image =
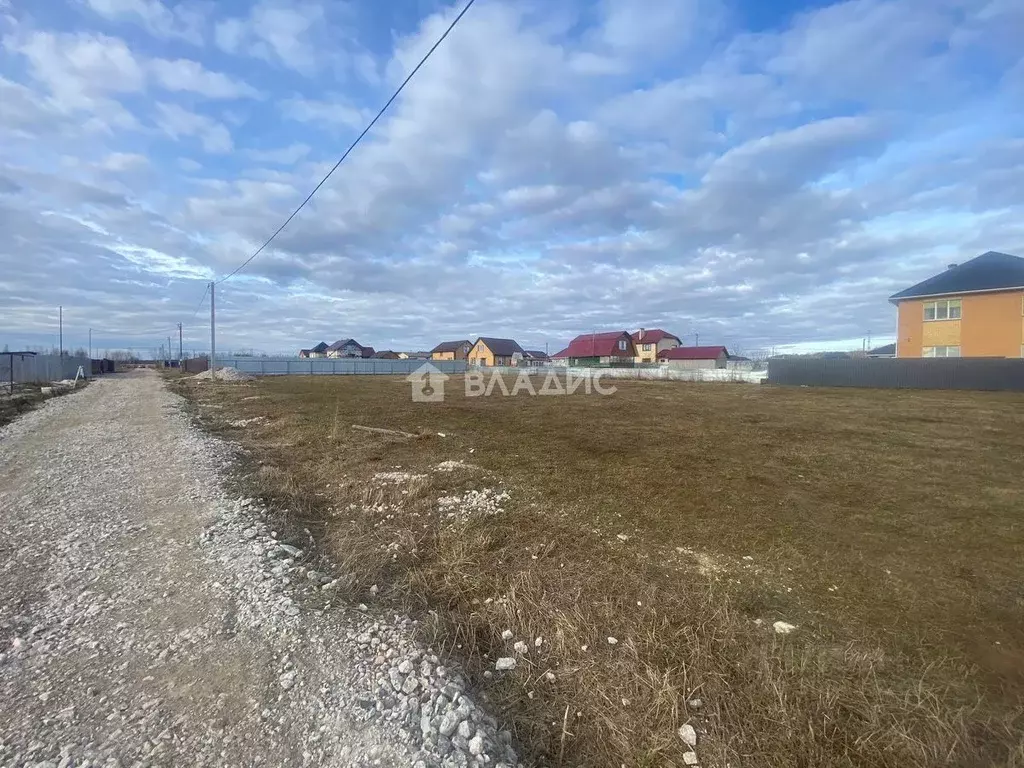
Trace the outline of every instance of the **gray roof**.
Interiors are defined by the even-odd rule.
[[[896,353],[896,343],[891,343],[893,344],[884,345],[868,351],[867,356],[894,356]]]
[[[352,344],[361,349],[365,348],[355,340],[350,338],[349,339],[341,340],[335,342],[328,347],[326,351],[336,351],[341,349],[347,345]]]
[[[459,340],[457,341],[447,341],[439,344],[431,350],[432,353],[455,352],[464,346],[468,345],[471,346],[471,342],[468,340]]]
[[[483,341],[491,352],[495,355],[500,356],[511,356],[516,353],[522,354],[523,350],[517,342],[511,339],[506,339],[487,337],[480,337],[476,342]]]
[[[964,263],[954,266],[915,285],[892,295],[889,300],[895,302],[903,299],[973,292],[998,290],[1024,287],[1024,258],[998,252],[989,251]]]
[[[524,357],[531,358],[540,359],[544,359],[548,358],[548,354],[543,351],[535,350],[523,350]]]

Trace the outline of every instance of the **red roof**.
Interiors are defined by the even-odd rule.
[[[681,339],[675,335],[661,329],[643,329],[643,338],[640,337],[640,331],[634,332],[631,336],[634,343],[651,343],[655,344],[660,342],[666,337],[674,339],[681,343]]]
[[[696,347],[678,347],[658,353],[658,360],[703,360],[716,359],[723,354],[729,355],[725,346],[698,346]]]
[[[624,331],[580,335],[572,340],[567,348],[551,356],[557,359],[574,357],[578,358],[614,356],[621,357],[632,357],[636,354],[628,333]],[[626,350],[620,350],[618,344],[619,340],[626,340]]]

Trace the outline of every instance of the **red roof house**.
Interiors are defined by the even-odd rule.
[[[570,365],[632,365],[636,354],[633,342],[627,331],[584,334],[578,336],[571,341],[568,347],[552,356],[553,360],[565,360]]]

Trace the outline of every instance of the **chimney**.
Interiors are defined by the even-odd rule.
[[[638,340],[642,340],[644,335],[645,330],[644,328],[640,328],[638,334]]]
[[[950,263],[947,265],[947,269],[952,269],[958,266],[958,264],[956,263]]]

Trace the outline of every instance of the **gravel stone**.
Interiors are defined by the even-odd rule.
[[[678,730],[678,734],[681,740],[688,746],[693,747],[697,745],[697,734],[693,726],[689,724],[683,724]]]
[[[517,664],[515,658],[511,657],[501,657],[496,660],[495,665],[495,669],[498,671],[507,671],[515,669]]]
[[[303,547],[283,543],[274,525],[280,513],[227,490],[235,485],[236,448],[195,428],[183,399],[171,393],[152,370],[102,377],[77,394],[50,400],[0,431],[0,563],[0,696],[11,706],[0,707],[0,766],[286,766],[417,766],[447,768],[477,762],[513,766],[519,762],[495,722],[466,695],[464,674],[417,645],[409,617],[383,615],[375,609],[344,610],[329,563],[317,554],[313,539],[287,535]],[[473,737],[460,739],[474,757],[453,750],[453,737],[462,722],[473,722]]]

